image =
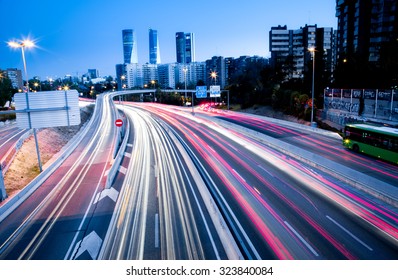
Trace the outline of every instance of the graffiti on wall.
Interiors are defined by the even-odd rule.
[[[358,113],[359,109],[359,103],[357,102],[351,102],[351,100],[346,98],[340,99],[325,98],[324,103],[324,108],[327,109],[341,110],[342,111],[354,113]]]
[[[334,111],[333,115],[338,116],[339,123],[344,122],[347,118],[346,116],[373,118],[387,120],[398,121],[398,91],[392,90],[366,89],[326,89],[324,93],[324,109],[327,113],[328,110]],[[330,118],[329,114],[326,114],[328,118]]]

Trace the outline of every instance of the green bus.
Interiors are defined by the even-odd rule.
[[[343,145],[346,147],[355,151],[370,155],[393,163],[398,164],[398,129],[393,127],[370,125],[372,124],[346,124],[344,131]]]

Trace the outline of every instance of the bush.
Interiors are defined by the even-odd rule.
[[[16,114],[14,113],[11,113],[7,114],[0,114],[0,121],[4,121],[17,119],[16,118]]]

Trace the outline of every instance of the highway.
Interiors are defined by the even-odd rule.
[[[204,117],[197,111],[193,117],[188,110],[184,112],[177,108],[165,108],[161,106],[141,104],[142,108],[160,116],[172,126],[194,152],[206,169],[220,198],[235,224],[237,239],[242,240],[240,246],[246,258],[261,259],[388,259],[397,257],[397,209],[384,204],[321,171],[302,163],[291,157],[272,149],[251,137],[226,129]]]
[[[111,259],[182,259],[186,260],[195,259],[216,259],[239,258],[239,254],[234,251],[234,242],[228,241],[229,237],[225,230],[221,228],[223,222],[219,216],[209,212],[205,204],[211,200],[205,185],[187,155],[183,153],[183,149],[176,139],[172,139],[164,125],[157,118],[146,112],[125,106],[124,111],[134,127],[134,147],[131,157],[131,162],[126,172],[126,176],[112,222],[100,258]]]
[[[204,111],[207,115],[245,127],[290,144],[321,156],[358,171],[376,178],[392,185],[398,185],[398,169],[389,163],[363,155],[354,153],[346,149],[341,145],[342,139],[335,137],[327,137],[316,133],[312,133],[307,130],[303,130],[291,124],[285,125],[280,125],[272,121],[269,118],[223,111],[211,111],[213,112]]]
[[[100,96],[97,101],[92,120],[87,126],[83,137],[71,155],[47,178],[33,194],[29,196],[10,214],[0,221],[0,259],[56,259],[73,258],[79,255],[79,248],[76,244],[87,235],[86,228],[86,223],[92,219],[97,208],[97,201],[98,193],[105,187],[105,175],[112,161],[116,129],[109,120],[115,119],[115,110],[111,111],[111,101],[108,97],[104,97],[104,101]]]
[[[382,184],[398,186],[398,171],[396,166],[352,153],[344,149],[339,138],[329,133],[319,133],[257,116],[233,112],[200,110],[198,106],[193,115],[188,107],[167,106],[153,103],[125,103],[115,106],[111,101],[111,95],[106,94],[98,98],[92,119],[82,133],[82,137],[75,149],[47,179],[11,213],[0,220],[0,259],[236,259],[398,259],[398,207],[357,187],[350,181],[337,174],[341,168],[353,169]],[[114,122],[120,112],[125,124],[126,146],[121,146],[122,160],[115,178],[108,186],[107,177],[115,161],[115,149],[118,145],[120,129],[115,127]],[[336,172],[330,171],[315,162],[320,158],[336,164]],[[299,158],[293,150],[313,155],[314,161]],[[291,147],[291,152],[280,147]]]

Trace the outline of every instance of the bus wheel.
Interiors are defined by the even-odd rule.
[[[353,147],[353,151],[357,153],[359,152],[359,146],[356,144],[354,144]]]

